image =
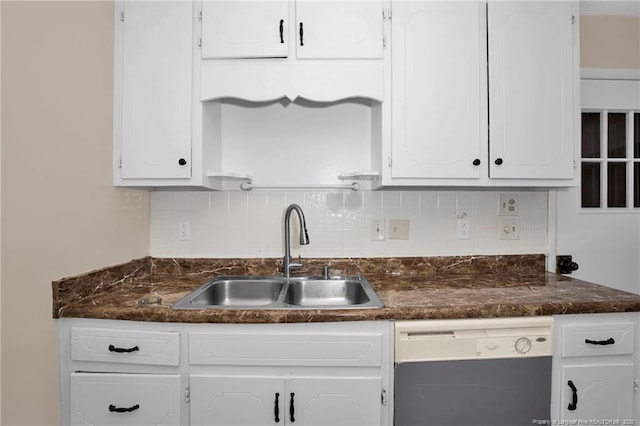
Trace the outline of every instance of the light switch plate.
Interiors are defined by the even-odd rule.
[[[470,239],[470,221],[467,219],[457,219],[457,239]]]
[[[408,240],[409,236],[409,225],[410,221],[408,220],[394,219],[390,219],[388,229],[388,239],[395,239]]]
[[[385,219],[374,219],[371,222],[370,235],[371,241],[385,241]]]

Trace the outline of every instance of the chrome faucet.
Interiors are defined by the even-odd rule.
[[[290,227],[290,219],[292,211],[295,211],[298,217],[300,228],[299,232],[300,236],[300,245],[308,245],[309,241],[304,214],[300,206],[296,204],[290,204],[286,210],[284,221],[284,228],[285,250],[283,266],[283,272],[285,277],[289,277],[291,269],[296,269],[302,266],[301,261],[293,262],[291,256]]]

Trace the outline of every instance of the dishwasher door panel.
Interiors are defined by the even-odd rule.
[[[551,357],[544,357],[466,360],[434,361],[397,364],[395,371],[395,407],[394,422],[395,426],[521,426],[535,424],[534,420],[548,421],[550,417],[551,383]]]

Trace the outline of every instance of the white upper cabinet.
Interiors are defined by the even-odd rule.
[[[253,1],[206,0],[202,2],[202,59],[219,58],[249,58],[272,57],[287,57],[289,45],[288,39],[289,25],[289,6],[287,0]]]
[[[490,178],[561,179],[571,179],[573,175],[574,147],[574,119],[577,106],[574,102],[575,75],[574,71],[573,14],[574,4],[567,2],[516,2],[488,1],[489,78],[490,144]]]
[[[392,155],[393,161],[391,174],[393,178],[479,178],[483,169],[481,165],[486,161],[487,127],[486,52],[485,4],[478,2],[394,2],[392,21]]]
[[[320,102],[330,102],[359,97],[382,101],[384,84],[383,63],[384,52],[383,15],[383,0],[361,0],[339,1],[309,0],[234,1],[226,0],[203,0],[202,5],[202,50],[200,96],[201,101],[235,98],[257,102],[272,101],[285,97],[291,100],[299,98]]]
[[[381,186],[415,185],[472,186],[571,186],[574,182],[574,158],[576,144],[578,71],[577,27],[574,23],[577,7],[575,2],[496,1],[482,2],[418,2],[398,0],[392,1],[391,38],[391,104],[383,105],[383,124],[386,116],[388,130],[383,126],[380,158],[382,173]]]
[[[296,10],[295,32],[296,36],[296,58],[301,59],[382,59],[383,53],[383,34],[382,1],[335,1],[297,0],[295,4]]]
[[[383,54],[382,35],[382,0],[352,1],[335,1],[301,0],[294,1],[280,0],[258,1],[204,0],[202,4],[202,58],[284,58],[289,56],[290,39],[295,46],[290,54],[300,59],[381,59]]]
[[[117,22],[116,50],[121,52],[121,56],[116,55],[115,98],[115,129],[116,179],[166,179],[187,178],[191,176],[191,155],[192,45],[192,5],[187,2],[122,2]]]

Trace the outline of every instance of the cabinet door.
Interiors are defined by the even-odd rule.
[[[123,38],[121,90],[121,106],[121,110],[116,112],[121,123],[121,178],[188,178],[191,174],[191,118],[192,80],[191,76],[192,58],[192,6],[190,2],[123,2],[122,40]]]
[[[486,165],[487,123],[486,56],[486,29],[485,6],[480,2],[393,2],[392,19],[392,178],[479,178]]]
[[[315,59],[377,59],[383,57],[383,31],[382,0],[344,1],[296,0],[296,58]]]
[[[190,412],[191,424],[198,425],[206,425],[245,426],[264,425],[283,422],[285,414],[285,397],[284,380],[278,377],[229,376],[218,375],[190,375]]]
[[[288,52],[288,0],[248,1],[207,0],[202,2],[202,58],[247,58],[270,57],[286,57]]]
[[[516,178],[573,179],[574,143],[574,94],[573,4],[569,2],[519,2],[489,1],[488,6],[489,100],[490,132],[490,178]]]
[[[71,425],[180,425],[180,377],[176,375],[89,373],[72,373],[71,378],[71,388],[70,421]]]
[[[381,379],[373,377],[294,377],[287,381],[286,397],[287,401],[287,420],[289,424],[293,423],[306,426],[324,426],[328,425],[337,426],[373,426],[381,424]]]
[[[617,364],[594,363],[593,364],[562,366],[561,416],[560,420],[602,421],[619,422],[610,424],[632,424],[633,414],[634,383],[634,365],[629,363]],[[568,383],[570,381],[575,388],[575,393]]]

